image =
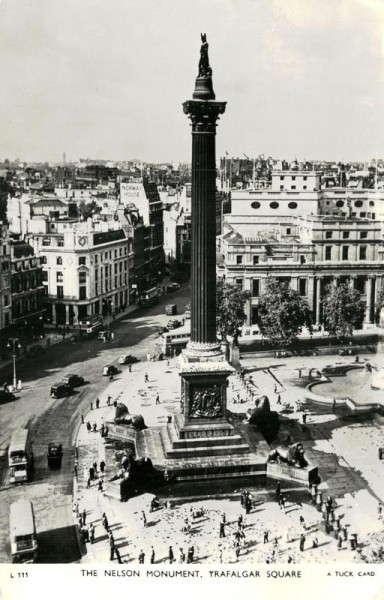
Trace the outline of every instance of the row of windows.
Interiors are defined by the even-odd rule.
[[[357,200],[354,202],[354,206],[358,208],[362,207],[364,202],[363,200]],[[345,203],[345,201],[341,200],[337,200],[335,204],[339,208],[343,207]],[[369,206],[373,207],[375,206],[375,202],[371,200],[370,202],[369,200]],[[347,205],[351,203],[347,201]],[[328,206],[329,205],[329,201],[327,201]]]
[[[119,248],[119,253],[117,249],[114,250],[114,258],[122,257],[122,256],[127,254],[128,250],[125,246],[123,253],[123,248]],[[100,254],[100,261],[112,259],[112,251],[111,251]],[[87,256],[78,256],[78,266],[85,266],[87,263]],[[59,255],[56,259],[56,265],[63,265],[63,257]],[[47,256],[42,254],[41,259],[41,264],[47,264]],[[94,257],[96,265],[98,263],[99,255],[95,253]]]
[[[361,239],[367,239],[368,237],[368,231],[360,231],[359,234],[360,234],[359,237]],[[342,231],[342,238],[344,239],[348,239],[350,236],[351,231]],[[333,235],[333,231],[326,231],[325,234],[325,238],[328,239],[332,239]]]
[[[296,180],[296,176],[288,176],[292,181]],[[307,181],[307,176],[302,176],[302,179],[305,181]],[[283,181],[285,178],[285,176],[280,176],[280,180]]]
[[[360,246],[359,249],[359,260],[366,260],[367,258],[367,246]],[[349,260],[349,246],[342,246],[342,260]],[[332,260],[332,246],[326,246],[325,249],[325,260]]]
[[[258,209],[261,207],[261,203],[259,201],[255,201],[251,203],[251,207],[254,209]],[[288,208],[293,210],[297,208],[298,206],[297,202],[288,202]],[[269,206],[271,209],[275,209],[279,208],[279,202],[273,201],[274,202],[270,202]]]

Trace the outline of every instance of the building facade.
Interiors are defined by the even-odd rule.
[[[309,302],[314,322],[322,323],[322,300],[330,284],[348,283],[360,292],[362,300],[366,303],[365,324],[373,324],[375,320],[375,308],[380,294],[384,289],[384,246],[383,242],[384,220],[383,216],[384,196],[382,191],[360,189],[357,193],[341,188],[321,190],[321,179],[317,172],[299,172],[300,180],[292,179],[298,176],[298,171],[284,172],[284,178],[279,171],[273,174],[271,187],[263,190],[232,190],[232,213],[225,218],[224,234],[221,239],[221,259],[218,265],[218,275],[250,292],[250,298],[247,308],[247,326],[258,322],[257,308],[260,295],[264,292],[267,279],[271,277],[286,282]]]
[[[1,251],[0,252],[0,330],[3,330],[11,325],[12,319],[11,292],[11,259],[9,235],[9,230],[6,224],[0,222]]]

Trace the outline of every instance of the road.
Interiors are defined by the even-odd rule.
[[[170,317],[165,315],[164,306],[175,301],[181,314],[189,298],[189,285],[184,285],[178,292],[165,295],[155,307],[135,311],[132,315],[111,323],[111,330],[116,334],[112,342],[99,342],[96,338],[84,339],[76,345],[69,339],[52,346],[36,359],[21,359],[17,364],[18,377],[23,380],[23,389],[17,400],[0,406],[0,523],[0,562],[7,563],[11,562],[8,517],[10,503],[21,497],[30,499],[34,504],[40,553],[39,562],[46,563],[78,562],[79,556],[71,507],[72,501],[74,450],[77,430],[83,413],[87,413],[91,401],[104,394],[109,382],[102,375],[102,367],[107,364],[117,364],[120,354],[131,353],[142,360],[155,348],[158,325],[165,325]],[[14,486],[9,485],[6,453],[13,430],[26,426],[30,428],[35,458],[35,472],[31,483]],[[58,400],[50,398],[50,389],[53,383],[61,380],[65,373],[76,373],[84,377],[87,382],[84,386],[77,388],[72,396]],[[46,456],[48,442],[56,440],[63,444],[64,456],[61,470],[52,470],[48,468]],[[0,369],[0,376],[3,381],[11,381],[12,365]],[[129,368],[121,365],[120,370]]]

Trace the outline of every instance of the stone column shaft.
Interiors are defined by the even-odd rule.
[[[192,291],[191,314],[191,342],[209,344],[216,343],[216,246],[216,176],[215,153],[215,132],[193,132],[192,137],[192,258],[192,278],[191,285]]]

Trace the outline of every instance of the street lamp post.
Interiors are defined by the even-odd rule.
[[[9,340],[7,346],[9,348],[12,346],[13,371],[13,387],[15,391],[17,389],[17,385],[16,364],[16,348],[21,348],[21,345],[18,338],[9,338]]]

